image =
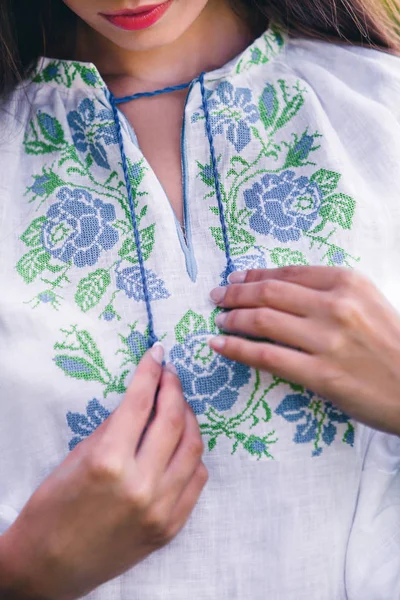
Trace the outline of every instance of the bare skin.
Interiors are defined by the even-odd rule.
[[[166,15],[171,18],[171,26],[166,22],[158,34],[157,43],[170,42],[156,47],[147,41],[151,34],[128,34],[126,43],[119,32],[118,44],[106,37],[103,23],[93,19],[89,25],[81,20],[78,39],[77,58],[95,63],[112,92],[121,97],[140,92],[151,91],[191,81],[202,72],[212,70],[226,63],[250,44],[255,36],[244,21],[235,14],[226,0],[176,0],[176,16],[172,13],[174,5]],[[133,101],[120,107],[132,125],[138,139],[141,150],[158,178],[179,221],[183,224],[182,174],[180,141],[187,90],[176,93]],[[90,5],[96,5],[96,11],[102,10],[99,2],[85,2],[85,7],[77,0],[68,0],[67,4],[84,17],[94,12]],[[181,21],[198,12],[197,18],[176,38]],[[186,9],[189,14],[185,17]]]

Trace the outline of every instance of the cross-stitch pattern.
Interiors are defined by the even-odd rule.
[[[38,203],[38,213],[46,205],[50,205],[45,214],[35,218],[20,238],[30,250],[17,264],[17,270],[27,284],[40,280],[45,284],[44,290],[29,301],[34,309],[43,304],[58,309],[62,303],[62,289],[76,281],[69,275],[74,268],[87,271],[77,282],[75,301],[83,312],[89,312],[101,303],[105,303],[102,313],[105,320],[111,320],[111,314],[120,317],[113,306],[118,292],[139,303],[143,298],[142,280],[139,276],[138,260],[125,188],[121,173],[110,169],[106,147],[117,143],[112,111],[96,106],[95,100],[83,99],[76,110],[67,115],[72,134],[72,142],[67,141],[67,136],[58,120],[47,113],[39,112],[31,122],[24,143],[27,154],[48,155],[54,160],[49,166],[44,166],[41,174],[33,176],[34,181],[27,191],[30,201]],[[141,225],[147,214],[147,206],[143,201],[148,192],[140,190],[146,174],[146,168],[141,163],[129,163],[129,173],[132,186],[144,261],[149,259],[154,248],[156,223]],[[151,300],[168,299],[169,293],[163,282],[151,269],[147,270]],[[96,265],[102,255],[115,247],[119,248],[118,258],[106,268],[96,268],[88,273],[87,269]],[[94,167],[99,167],[107,175],[102,181]],[[117,282],[117,290],[111,290],[113,272]],[[117,206],[122,214],[117,214]]]
[[[150,301],[167,301],[171,296],[164,281],[156,275],[154,261],[141,272],[122,166],[112,164],[109,151],[119,143],[115,116],[106,103],[89,97],[81,99],[74,110],[69,111],[65,130],[55,116],[39,110],[34,116],[25,137],[25,150],[29,155],[46,157],[41,172],[35,173],[26,194],[29,202],[35,203],[38,213],[20,237],[27,250],[16,266],[26,284],[44,284],[27,303],[33,308],[62,310],[65,286],[73,286],[75,302],[82,314],[92,312],[106,323],[112,323],[119,341],[120,368],[112,368],[94,333],[76,324],[64,326],[54,347],[54,367],[72,379],[100,384],[105,402],[110,394],[125,394],[127,376],[149,347],[150,331],[137,322],[129,326],[118,307],[121,296],[135,303],[145,301],[144,272]],[[205,199],[216,222],[210,226],[210,235],[221,252],[226,252],[225,224],[235,269],[310,264],[303,242],[307,240],[320,264],[353,266],[358,260],[335,242],[335,232],[352,228],[356,202],[341,191],[341,175],[317,164],[323,136],[309,127],[298,127],[294,120],[304,107],[306,91],[299,82],[279,79],[267,82],[261,94],[226,80],[217,81],[214,90],[207,90],[202,79],[207,104],[192,114],[191,126],[200,130],[207,145],[204,107],[209,113],[208,133],[212,136],[217,155],[205,165],[197,160],[199,180],[205,187]],[[292,442],[310,446],[310,455],[318,457],[337,441],[352,447],[355,433],[349,418],[323,399],[294,384],[228,360],[212,352],[206,343],[208,335],[217,333],[215,311],[208,316],[189,309],[175,325],[170,355],[179,373],[186,398],[198,417],[202,434],[207,438],[209,452],[220,446],[221,439],[228,440],[233,454],[240,450],[258,459],[271,459],[279,455],[281,432],[293,427]],[[128,161],[128,171],[144,263],[149,263],[157,240],[157,224],[149,221],[147,171],[144,161]],[[105,86],[95,68],[77,63],[51,61],[32,81],[69,88],[77,81],[87,89]],[[91,399],[83,412],[68,413],[66,422],[72,434],[70,450],[94,431],[111,414],[99,398]],[[285,41],[278,31],[270,30],[245,52],[236,67],[237,74],[264,65],[280,52]],[[223,142],[232,153],[227,170],[216,145]],[[216,174],[219,180],[224,222],[216,205]],[[220,285],[227,285],[228,267],[220,273]]]
[[[350,418],[330,403],[317,396],[312,392],[308,391],[301,393],[288,395],[284,398],[275,411],[276,414],[281,416],[290,423],[296,423],[296,429],[293,440],[296,443],[300,444],[313,443],[313,456],[319,456],[323,451],[324,447],[329,446],[333,443],[337,436],[338,432],[338,426],[344,425],[342,438],[342,442],[351,446],[354,444],[354,428],[350,421]]]
[[[286,245],[304,238],[309,240],[310,249],[316,247],[320,250],[320,264],[352,266],[359,260],[334,243],[334,235],[338,227],[345,230],[351,228],[356,207],[354,199],[338,191],[341,178],[340,174],[318,167],[310,177],[301,173],[303,167],[317,167],[313,159],[318,153],[322,137],[318,132],[310,133],[309,128],[300,134],[296,132],[291,134],[292,140],[288,139],[288,126],[304,105],[306,91],[299,82],[290,83],[279,79],[276,84],[268,83],[259,98],[254,98],[250,88],[235,88],[228,82],[221,82],[213,92],[208,90],[210,116],[214,137],[224,136],[228,143],[233,145],[237,153],[231,157],[229,170],[219,174],[221,181],[221,194],[232,256],[244,256],[257,244],[256,234],[261,234],[269,240]],[[208,190],[205,196],[206,201],[215,198],[215,184],[212,165],[198,162],[199,177]],[[281,266],[292,263],[290,259],[298,250],[280,246],[272,248],[265,248],[273,263]],[[221,226],[211,226],[211,233],[218,247],[224,251],[225,247]],[[249,163],[244,151],[251,141],[253,149],[258,147],[258,156]],[[203,127],[204,115],[199,111],[192,116],[192,122]],[[209,209],[215,216],[219,217],[219,208],[212,204]],[[293,264],[308,264],[303,256],[300,261]]]
[[[59,60],[55,60],[48,63],[46,67],[42,69],[40,63],[36,74],[33,78],[33,83],[53,83],[67,88],[71,88],[76,79],[80,78],[83,84],[91,88],[102,88],[104,84],[95,68],[83,64],[78,62],[74,62]]]
[[[210,334],[216,334],[215,317],[218,311],[213,312],[208,321],[201,315],[189,310],[175,328],[177,344],[171,350],[170,359],[175,365],[181,380],[186,399],[199,417],[201,433],[209,438],[208,447],[210,451],[214,449],[220,436],[226,437],[233,442],[232,453],[236,452],[239,446],[258,458],[264,457],[272,458],[271,448],[277,441],[276,433],[269,427],[269,431],[265,434],[265,424],[271,420],[272,414],[266,400],[267,393],[279,384],[275,379],[267,390],[262,388],[259,373],[242,364],[236,363],[215,354],[208,346],[207,341]],[[246,385],[248,401],[244,408],[233,414],[232,410],[239,399],[239,393]]]

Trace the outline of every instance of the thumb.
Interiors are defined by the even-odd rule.
[[[108,425],[106,435],[114,439],[114,445],[118,444],[132,455],[135,451],[150,417],[163,370],[164,348],[158,341],[151,349],[146,352],[139,363],[131,383],[128,388],[125,396],[120,405],[108,420]]]

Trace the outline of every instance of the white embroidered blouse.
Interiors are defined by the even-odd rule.
[[[225,282],[229,263],[237,269],[294,264],[342,265],[365,272],[396,307],[400,307],[400,60],[382,52],[286,37],[271,29],[237,58],[190,87],[182,135],[185,237],[161,186],[139,149],[135,134],[121,113],[116,121],[111,96],[94,65],[44,59],[33,77],[4,101],[0,113],[0,532],[7,529],[44,477],[118,405],[140,357],[155,336],[161,339],[182,380],[185,396],[197,415],[206,443],[205,461],[211,474],[209,482],[185,530],[172,543],[130,571],[87,596],[93,600],[379,600],[400,599],[400,440],[357,424],[325,400],[303,388],[214,355],[204,342],[216,329],[209,290]],[[129,204],[117,123],[122,127],[123,146],[132,194]],[[220,183],[217,198],[215,169]]]

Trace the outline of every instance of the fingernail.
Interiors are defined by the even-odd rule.
[[[227,318],[227,313],[219,313],[215,319],[215,321],[216,325],[220,328],[223,328]]]
[[[152,357],[157,363],[161,364],[163,363],[164,355],[165,351],[163,346],[160,342],[156,342],[153,346],[150,351],[150,353]]]
[[[213,349],[218,351],[223,349],[226,343],[226,338],[221,336],[215,336],[208,341],[209,346]]]
[[[247,275],[247,271],[239,271],[231,273],[228,277],[228,282],[232,284],[241,283],[245,281]]]
[[[165,368],[166,370],[171,373],[175,375],[179,374],[178,373],[176,368],[174,364],[170,362],[165,366]]]
[[[212,301],[216,304],[220,304],[223,302],[226,292],[226,288],[224,287],[220,287],[213,289],[210,294],[210,297]]]

